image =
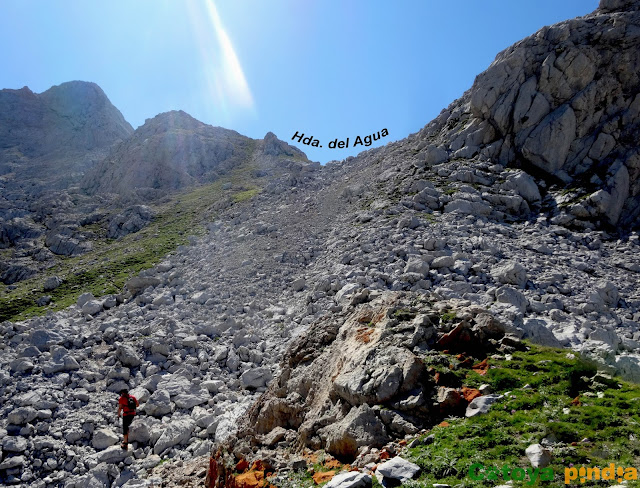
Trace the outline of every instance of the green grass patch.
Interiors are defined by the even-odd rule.
[[[440,318],[442,322],[448,323],[452,323],[453,322],[457,319],[457,314],[453,311],[449,312],[446,312],[442,314]]]
[[[255,188],[247,190],[238,192],[233,194],[232,198],[235,203],[238,203],[243,202],[252,198],[257,195],[260,191],[259,189]]]
[[[156,216],[150,224],[138,232],[116,240],[106,238],[104,224],[95,223],[82,227],[100,236],[93,241],[93,250],[83,255],[74,257],[56,257],[57,263],[46,272],[16,284],[13,290],[5,285],[0,286],[0,321],[9,320],[15,321],[65,308],[73,304],[81,293],[90,292],[97,297],[120,292],[125,282],[138,273],[159,263],[179,246],[187,244],[189,235],[202,235],[206,233],[203,224],[215,220],[217,205],[226,201],[230,204],[239,204],[255,197],[266,183],[266,176],[256,176],[256,168],[248,164],[238,168],[213,183],[190,189],[173,195],[168,202],[156,207]],[[63,279],[63,284],[53,291],[45,292],[43,286],[47,277],[56,275]],[[50,295],[53,301],[49,306],[43,307],[36,306],[36,300],[44,295]],[[226,182],[240,190],[222,190]]]
[[[448,418],[449,427],[435,427],[427,434],[434,434],[435,442],[409,449],[401,455],[422,467],[421,477],[405,485],[411,487],[430,487],[435,483],[443,483],[458,487],[495,486],[508,480],[472,480],[468,474],[471,465],[477,462],[485,466],[532,468],[524,452],[529,445],[540,442],[544,437],[554,437],[558,442],[551,448],[553,455],[550,466],[554,474],[554,481],[539,480],[529,485],[529,477],[522,481],[513,481],[513,487],[535,486],[544,487],[569,486],[564,484],[565,466],[606,467],[611,463],[624,467],[640,467],[640,386],[619,380],[619,388],[595,385],[590,379],[596,372],[592,365],[566,350],[531,346],[528,351],[516,352],[501,359],[489,358],[490,368],[485,376],[469,371],[463,381],[464,385],[477,387],[482,383],[489,383],[496,393],[504,395],[487,414],[469,418]],[[448,363],[454,364],[453,356],[428,354],[424,363],[436,368],[448,368]],[[587,481],[581,484],[579,480],[570,486],[603,486],[601,481]],[[640,487],[637,481],[628,481],[627,487]]]

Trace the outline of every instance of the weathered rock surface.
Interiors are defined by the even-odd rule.
[[[415,477],[421,470],[419,466],[404,459],[398,456],[390,460],[379,465],[376,470],[376,477],[384,483],[385,478],[400,481],[401,483],[409,480]]]

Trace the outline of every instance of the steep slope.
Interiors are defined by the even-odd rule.
[[[28,278],[51,266],[56,254],[66,255],[79,254],[91,248],[91,244],[86,242],[92,235],[78,229],[80,222],[106,202],[87,197],[74,189],[86,170],[103,158],[112,145],[128,137],[133,130],[99,87],[93,83],[74,81],[52,87],[43,93],[36,94],[26,87],[19,90],[0,90],[0,249],[5,250],[0,257],[0,281],[9,284]]]
[[[5,169],[0,178],[0,249],[7,249],[0,257],[0,282],[10,285],[30,279],[43,281],[41,274],[62,262],[55,256],[79,256],[97,247],[103,250],[106,239],[120,238],[143,228],[160,213],[166,215],[165,210],[152,207],[164,204],[171,192],[219,181],[223,175],[234,192],[245,191],[247,197],[259,190],[256,184],[294,164],[311,165],[302,151],[278,140],[271,132],[262,140],[254,140],[227,129],[212,127],[196,120],[184,112],[174,112],[158,115],[134,132],[98,86],[92,83],[70,82],[52,88],[41,94],[34,94],[28,88],[2,91],[0,98],[0,116],[3,122],[0,139],[4,157],[0,164]],[[19,303],[26,303],[29,291],[19,291]]]
[[[484,98],[472,95],[484,85],[482,74],[472,89],[419,132],[402,140],[320,168],[294,157],[283,157],[277,174],[253,198],[235,197],[236,204],[217,207],[205,234],[192,237],[161,263],[136,275],[118,296],[82,296],[74,306],[35,319],[1,324],[0,385],[3,402],[3,480],[35,486],[109,486],[131,480],[129,486],[141,486],[164,457],[180,464],[207,453],[241,425],[249,435],[237,442],[235,455],[285,468],[306,466],[292,454],[303,447],[328,449],[343,458],[378,463],[381,454],[369,448],[460,413],[464,393],[449,373],[458,366],[499,350],[501,364],[510,364],[510,350],[523,348],[520,339],[574,350],[560,355],[572,367],[579,352],[599,368],[640,382],[640,342],[639,235],[622,224],[634,225],[634,178],[629,157],[621,163],[629,173],[629,192],[620,214],[621,233],[616,233],[606,212],[593,206],[598,191],[619,195],[603,179],[596,191],[573,170],[542,168],[546,162],[527,151],[549,131],[532,129],[518,155],[513,115],[502,133],[491,112],[478,111]],[[603,76],[628,69],[616,54],[625,50],[639,26],[637,2],[605,0],[599,10],[586,17],[543,29],[540,39],[573,38],[580,44],[597,43],[604,25],[626,25],[601,49],[611,64],[596,63]],[[130,452],[116,447],[115,391],[124,386],[133,389],[143,405]],[[289,148],[268,134],[252,154],[288,154]],[[538,48],[533,36],[527,44],[541,63],[558,45],[553,41]],[[579,118],[567,154],[589,143],[578,134],[586,121]],[[618,120],[620,134],[636,134],[635,119],[624,118],[632,103]],[[440,349],[466,355],[441,361]],[[634,148],[622,140],[623,157]],[[187,120],[196,132],[209,130]],[[597,141],[597,128],[585,125]],[[632,100],[632,85],[622,99]],[[604,165],[618,163],[601,156]],[[555,92],[545,85],[539,93]]]
[[[128,137],[133,131],[131,126],[111,103],[100,87],[94,83],[72,81],[55,86],[40,94],[33,93],[27,86],[18,90],[0,89],[0,162],[3,173],[17,172],[19,178],[38,177],[42,179],[51,179],[57,175],[60,169],[78,171],[86,170],[86,154],[92,151],[106,148]],[[63,167],[52,165],[53,160],[58,165],[65,163]]]
[[[422,131],[431,145],[424,154],[426,164],[440,163],[444,160],[477,158],[510,167],[519,167],[550,184],[570,191],[572,197],[561,212],[563,222],[584,226],[586,221],[607,223],[628,228],[637,226],[640,212],[640,155],[637,143],[640,132],[640,27],[640,2],[633,0],[621,1],[602,1],[600,8],[593,14],[547,27],[500,53],[488,69],[477,77],[470,91]]]
[[[112,153],[85,176],[83,186],[92,193],[114,192],[123,195],[131,193],[136,189],[175,190],[201,183],[211,182],[254,156],[254,149],[266,146],[256,166],[261,169],[271,168],[279,156],[295,157],[307,161],[304,153],[276,139],[273,134],[268,135],[261,145],[256,141],[231,130],[210,126],[198,121],[181,110],[158,115],[136,130],[132,137],[120,144]]]

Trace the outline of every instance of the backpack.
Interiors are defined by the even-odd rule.
[[[134,411],[135,413],[136,407],[136,401],[134,397],[130,396],[128,396],[127,403],[128,409]]]

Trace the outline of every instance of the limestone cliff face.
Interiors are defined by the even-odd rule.
[[[173,111],[158,115],[136,130],[132,136],[121,144],[105,159],[85,176],[83,186],[91,192],[109,192],[124,194],[142,188],[173,190],[200,183],[213,181],[220,175],[253,159],[257,168],[268,166],[276,159],[295,157],[307,161],[304,153],[276,138],[272,133],[268,133],[264,140],[255,140],[228,129],[210,126],[195,119],[183,111]]]
[[[34,93],[27,87],[17,90],[6,89],[0,90],[0,147],[5,153],[5,159],[18,152],[22,155],[31,158],[54,154],[59,156],[76,151],[88,151],[109,146],[129,136],[133,131],[131,126],[111,103],[100,87],[94,83],[74,81],[55,86],[40,94]]]
[[[640,212],[640,153],[637,144],[640,128],[640,1],[604,0],[594,13],[545,28],[501,52],[487,70],[477,77],[470,91],[431,124],[432,135],[439,135],[430,159],[437,163],[446,158],[488,158],[503,165],[519,167],[550,182],[582,190],[581,201],[569,207],[569,214],[576,218],[599,218],[611,224],[632,225]]]

